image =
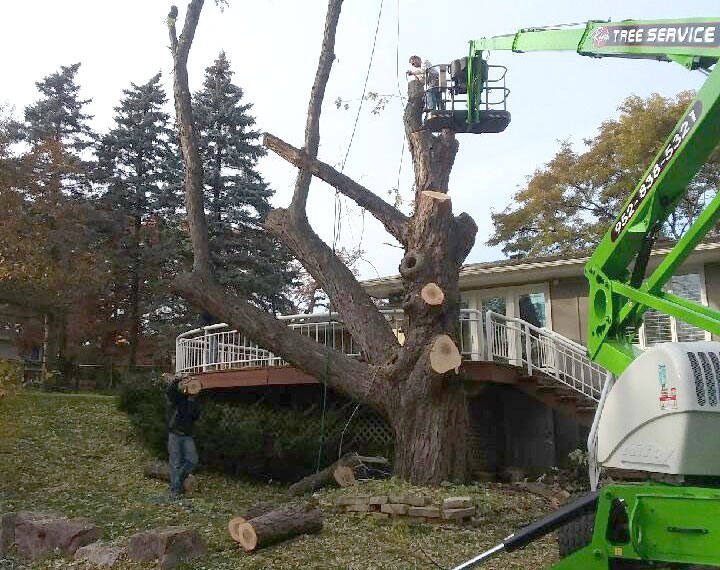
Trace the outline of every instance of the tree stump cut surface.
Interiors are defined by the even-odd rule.
[[[239,525],[236,531],[239,539],[238,541],[244,550],[248,552],[277,543],[302,534],[320,533],[323,525],[322,516],[319,510],[307,510],[307,506],[290,506],[278,509],[257,517]]]

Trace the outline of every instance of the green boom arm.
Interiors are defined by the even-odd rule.
[[[709,203],[696,221],[649,277],[645,275],[651,249],[660,228],[683,196],[687,185],[720,141],[720,66],[715,65],[720,57],[720,18],[693,18],[693,19],[609,22],[590,21],[583,27],[564,29],[526,29],[513,34],[471,41],[468,70],[470,82],[482,65],[482,52],[486,50],[511,50],[517,52],[557,50],[571,50],[585,56],[640,58],[676,62],[690,69],[701,69],[709,73],[707,79],[622,208],[621,213],[606,234],[585,266],[585,274],[589,282],[589,324],[588,351],[591,358],[616,374],[620,374],[637,355],[632,341],[642,321],[642,313],[650,306],[720,336],[720,312],[687,301],[662,292],[663,286],[713,225],[720,209],[720,193]],[[473,121],[473,114],[478,102],[472,99],[477,90],[472,89],[469,95],[469,120]]]

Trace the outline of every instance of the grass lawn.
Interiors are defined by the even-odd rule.
[[[324,530],[320,535],[304,536],[248,555],[227,535],[227,520],[259,501],[283,502],[288,499],[285,485],[255,483],[203,472],[196,474],[201,488],[194,495],[178,503],[161,503],[158,498],[168,496],[165,484],[142,476],[142,464],[151,457],[134,439],[127,417],[117,410],[114,397],[25,392],[0,402],[0,513],[27,510],[93,518],[102,532],[102,541],[123,544],[132,533],[157,527],[182,525],[198,529],[210,548],[206,555],[180,567],[190,569],[274,570],[278,569],[391,570],[449,568],[493,546],[519,526],[527,523],[549,510],[544,498],[511,491],[493,484],[412,488],[394,480],[360,482],[356,488],[324,490],[317,497],[326,512]],[[370,520],[332,513],[329,506],[336,495],[363,492],[381,494],[405,488],[439,497],[473,495],[485,522],[481,530],[446,525],[408,525],[404,523],[376,524]],[[502,555],[481,567],[492,569],[540,569],[556,560],[556,543],[551,535],[519,552]],[[86,563],[57,557],[29,562],[13,558],[0,559],[0,569],[86,568]],[[113,567],[122,569],[151,567],[123,560]]]

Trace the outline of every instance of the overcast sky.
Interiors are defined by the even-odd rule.
[[[412,173],[407,150],[403,154],[402,108],[397,94],[406,92],[407,57],[415,53],[435,64],[465,56],[470,39],[513,32],[520,28],[610,18],[614,20],[720,16],[717,1],[583,0],[486,2],[462,0],[346,0],[338,26],[336,56],[321,117],[320,159],[338,167],[346,154],[365,80],[381,6],[377,42],[367,90],[395,96],[383,113],[373,116],[367,103],[361,113],[344,172],[382,196],[399,183],[403,198],[411,198]],[[507,65],[511,124],[503,134],[459,135],[460,147],[450,184],[454,212],[470,212],[480,229],[468,263],[502,259],[502,251],[484,245],[492,231],[490,212],[503,210],[528,176],[552,158],[560,140],[569,138],[576,143],[593,134],[603,120],[617,116],[617,106],[631,93],[645,97],[655,92],[668,96],[702,85],[703,75],[669,63],[586,58],[570,52],[519,54],[500,52],[491,54],[491,63]],[[168,93],[171,98],[171,59],[165,19],[171,2],[155,0],[26,0],[2,3],[0,43],[0,100],[14,106],[17,114],[39,98],[34,82],[68,64],[82,62],[78,78],[82,98],[93,98],[86,111],[94,115],[93,126],[99,133],[109,129],[122,90],[132,83],[145,83],[160,70]],[[204,71],[224,49],[260,128],[298,146],[302,146],[308,98],[317,65],[327,2],[323,0],[232,0],[223,13],[207,0],[190,54],[189,71],[192,91],[201,87]],[[368,259],[358,265],[363,278],[396,274],[401,252],[379,224],[343,198],[339,243],[350,249],[360,244]],[[334,190],[316,179],[312,186],[308,215],[317,232],[330,243],[333,235]],[[288,204],[296,170],[272,154],[260,161],[260,171],[276,192],[273,203],[279,207]],[[333,103],[338,97],[349,101],[350,110],[337,109]],[[185,4],[180,3],[179,27],[185,17]]]

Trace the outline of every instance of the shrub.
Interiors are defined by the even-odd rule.
[[[194,438],[202,465],[209,469],[232,474],[246,474],[256,478],[286,481],[294,481],[316,470],[320,454],[320,468],[327,466],[337,458],[340,439],[350,411],[337,409],[334,405],[325,411],[324,417],[318,407],[302,410],[291,410],[281,404],[257,399],[253,401],[226,401],[217,396],[200,394],[202,413],[194,428]],[[167,457],[166,446],[167,436],[165,391],[167,384],[157,379],[125,381],[120,394],[119,407],[129,415],[139,437],[148,448],[161,457]],[[354,421],[343,437],[343,452],[354,451],[365,453],[377,450],[357,448],[358,439],[352,428],[362,425]],[[325,435],[321,450],[320,445],[321,432]]]
[[[13,395],[22,383],[23,375],[23,371],[22,366],[19,362],[10,360],[0,359],[0,400],[7,395]]]

